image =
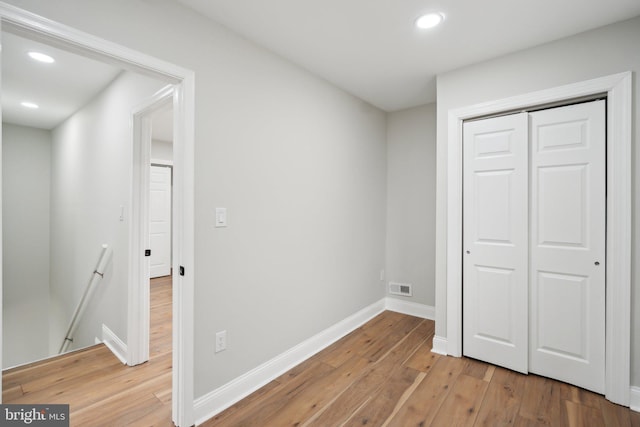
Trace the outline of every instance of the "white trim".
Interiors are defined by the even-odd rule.
[[[156,77],[160,76],[173,83],[184,82],[184,78],[193,72],[184,68],[82,31],[54,21],[31,12],[0,1],[0,14],[3,25],[2,29],[17,33],[23,33],[55,46],[60,46],[83,56],[96,57],[113,62],[122,67],[129,70]]]
[[[448,113],[447,228],[446,290],[447,354],[460,357],[462,348],[462,274],[462,126],[463,120],[497,113],[522,109],[537,105],[565,101],[606,92],[608,109],[607,124],[607,266],[606,351],[606,399],[628,407],[630,384],[630,289],[631,255],[631,180],[632,72],[618,74],[495,101],[452,110]]]
[[[193,320],[194,298],[194,178],[194,157],[195,75],[192,71],[75,29],[5,3],[0,2],[0,22],[2,29],[24,34],[50,44],[61,46],[86,56],[96,57],[116,63],[122,67],[174,83],[174,250],[173,344],[172,419],[177,426],[193,426],[194,352],[194,324]],[[178,265],[185,266],[186,276],[178,276]]]
[[[132,259],[130,264],[128,294],[128,327],[127,332],[128,342],[127,364],[132,366],[149,361],[150,310],[150,290],[149,286],[150,274],[149,258],[143,255],[145,250],[150,248],[149,227],[149,204],[150,184],[152,116],[157,110],[164,107],[172,101],[175,88],[171,85],[162,89],[144,102],[132,110],[132,152],[132,180],[130,202],[131,209],[129,231],[129,246]]]
[[[172,160],[158,159],[151,158],[150,163],[152,164],[150,165],[161,166],[173,167],[173,162]]]
[[[174,97],[173,194],[172,232],[173,238],[173,275],[172,279],[173,299],[172,307],[173,329],[172,412],[172,419],[176,426],[194,426],[194,323],[195,233],[194,215],[195,203],[194,185],[195,109],[195,74],[189,71],[180,85],[175,86]],[[185,276],[179,276],[179,266],[185,266]]]
[[[196,425],[199,425],[289,370],[359,327],[385,310],[386,300],[382,299],[339,322],[261,365],[217,389],[210,392],[194,400],[194,407]]]
[[[387,297],[385,300],[385,309],[409,315],[431,320],[435,320],[435,307],[410,301],[406,301],[395,298]]]
[[[447,355],[447,339],[436,335],[436,336],[433,337],[432,346],[432,352],[438,354],[443,355]]]
[[[127,345],[113,332],[104,324],[102,324],[102,341],[109,349],[123,364],[127,364],[127,356],[128,352]]]
[[[636,412],[640,412],[640,387],[637,387],[633,386],[631,387],[630,388],[630,409]]]

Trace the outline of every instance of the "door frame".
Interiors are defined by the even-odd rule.
[[[169,104],[175,104],[175,88],[170,84],[132,110],[133,146],[131,216],[130,229],[130,252],[133,256],[129,271],[129,287],[127,333],[127,365],[132,366],[149,361],[150,312],[150,290],[149,286],[150,276],[149,258],[144,255],[144,251],[150,248],[149,228],[150,180],[152,129],[152,115],[157,111],[164,108]],[[173,277],[173,283],[179,283],[178,278]],[[172,252],[177,249],[172,246]],[[174,205],[172,201],[172,215]],[[172,229],[172,233],[179,231]],[[172,270],[178,272],[177,267]]]
[[[447,337],[436,337],[436,350],[459,358],[462,354],[462,173],[462,126],[464,120],[520,110],[547,104],[568,103],[572,100],[602,94],[607,96],[607,167],[606,284],[606,336],[605,395],[608,400],[629,407],[630,391],[631,272],[632,194],[631,144],[632,138],[632,72],[625,72],[617,74],[466,107],[449,110],[448,117],[447,182],[446,271],[446,315],[441,320],[446,320]]]
[[[150,163],[150,172],[152,167],[161,168],[168,171],[169,175],[169,191],[172,195],[172,190],[173,170],[173,166],[172,161],[168,160],[154,160],[152,156]],[[171,238],[173,233],[173,223],[171,220],[173,217],[173,198],[171,197],[170,201],[170,234],[169,239],[170,255],[170,259],[169,263],[170,267],[170,274],[173,280],[173,239]],[[151,214],[150,212],[148,222],[150,227],[151,222],[150,218]],[[153,249],[150,242],[148,247],[152,249],[152,257],[153,255]],[[152,272],[150,271],[149,278],[150,276],[150,280],[155,277],[151,276]],[[149,230],[149,236],[151,236],[151,230]],[[164,277],[162,276],[156,276],[159,277]],[[151,265],[150,268],[151,271]]]
[[[0,26],[40,41],[72,51],[81,55],[100,59],[117,65],[127,70],[137,72],[163,80],[173,85],[174,119],[174,256],[173,265],[185,266],[185,275],[174,277],[173,318],[172,420],[178,426],[190,426],[194,424],[194,323],[193,319],[194,299],[194,122],[195,96],[195,76],[193,71],[103,39],[5,3],[0,2]],[[132,203],[134,199],[134,192],[132,188]]]

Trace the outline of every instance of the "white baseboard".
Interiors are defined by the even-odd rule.
[[[435,353],[443,355],[447,355],[447,339],[436,335],[433,339],[432,348],[432,352]]]
[[[122,340],[105,325],[103,323],[102,328],[102,341],[120,361],[124,364],[126,364],[127,346]]]
[[[396,298],[387,297],[385,300],[385,308],[388,310],[422,318],[431,320],[435,320],[435,307],[413,302],[403,300]]]
[[[630,409],[636,412],[640,412],[640,387],[632,386],[630,389]]]
[[[199,425],[253,392],[257,390],[279,376],[359,327],[386,309],[386,300],[382,299],[299,344],[276,357],[224,385],[194,400],[194,410],[196,425]]]

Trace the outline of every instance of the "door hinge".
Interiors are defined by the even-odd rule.
[[[151,256],[151,249],[146,249],[145,252],[145,257],[147,257]]]
[[[185,270],[184,266],[179,266],[179,272],[180,276],[185,276]]]

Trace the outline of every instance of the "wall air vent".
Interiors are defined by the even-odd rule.
[[[389,293],[395,295],[408,296],[412,296],[412,285],[410,284],[399,283],[393,282],[389,282]]]

